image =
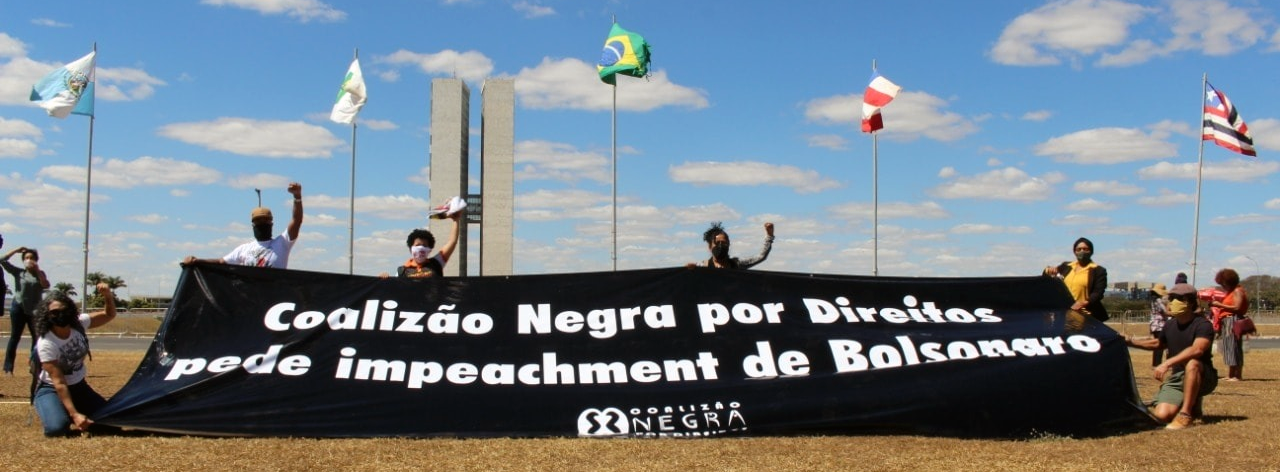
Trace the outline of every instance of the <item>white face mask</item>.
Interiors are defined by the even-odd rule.
[[[411,256],[417,263],[421,264],[425,263],[428,259],[432,248],[425,246],[412,246],[411,251]]]

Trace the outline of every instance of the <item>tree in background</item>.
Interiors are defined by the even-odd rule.
[[[108,276],[100,272],[93,272],[86,275],[87,284],[96,286],[99,283],[106,283],[110,289],[114,300],[118,307],[122,305],[118,296],[116,295],[115,290],[119,288],[127,287],[127,285],[121,277],[115,276]],[[88,295],[84,301],[85,309],[92,307],[100,307],[104,305],[101,295],[95,292]]]
[[[78,293],[77,292],[75,285],[67,282],[59,282],[53,285],[52,291],[56,292],[60,292],[64,293],[70,297],[76,297]]]

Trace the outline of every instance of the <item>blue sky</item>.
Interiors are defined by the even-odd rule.
[[[247,216],[260,187],[281,231],[288,212],[287,182],[302,182],[307,214],[290,268],[346,273],[351,129],[326,119],[337,88],[357,47],[371,99],[359,116],[355,233],[355,273],[371,275],[391,270],[408,256],[403,239],[445,195],[432,195],[428,186],[430,79],[457,76],[472,86],[473,163],[479,154],[479,91],[486,76],[516,79],[516,273],[524,274],[610,270],[610,88],[593,70],[613,18],[652,44],[652,76],[618,78],[618,268],[673,267],[708,256],[700,235],[710,221],[724,221],[739,256],[757,252],[766,220],[776,224],[777,243],[761,270],[871,275],[873,268],[873,176],[878,175],[878,274],[886,276],[1006,276],[1032,274],[1069,257],[1072,240],[1091,237],[1113,281],[1171,282],[1192,260],[1202,75],[1232,99],[1252,131],[1260,158],[1247,158],[1206,143],[1201,195],[1197,282],[1207,285],[1217,267],[1236,267],[1243,276],[1273,272],[1280,261],[1280,199],[1271,182],[1280,167],[1280,28],[1276,5],[1250,0],[967,2],[462,0],[387,2],[323,0],[0,1],[0,230],[8,248],[36,246],[53,281],[77,283],[81,274],[88,117],[50,118],[26,99],[35,80],[99,46],[89,269],[125,278],[124,296],[172,294],[182,256],[215,257],[252,238]],[[884,109],[877,170],[873,175],[872,139],[858,130],[861,98],[873,63],[904,91]]]

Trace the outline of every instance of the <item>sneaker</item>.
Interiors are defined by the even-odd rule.
[[[1191,415],[1180,411],[1171,422],[1167,424],[1165,429],[1174,430],[1184,429],[1190,427],[1193,419]]]

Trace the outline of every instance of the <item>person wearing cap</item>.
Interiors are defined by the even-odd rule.
[[[1108,282],[1106,269],[1092,260],[1094,245],[1088,238],[1080,237],[1072,245],[1076,260],[1064,262],[1056,266],[1047,266],[1041,275],[1060,278],[1075,301],[1070,308],[1092,316],[1100,321],[1106,321],[1109,316],[1102,302]]]
[[[1168,291],[1165,285],[1161,283],[1156,283],[1151,290],[1151,309],[1149,327],[1149,331],[1153,338],[1158,337],[1163,330],[1165,324],[1168,317],[1167,303]],[[1158,366],[1162,362],[1164,355],[1164,350],[1158,349],[1152,351],[1152,367]]]
[[[257,207],[251,211],[251,219],[255,240],[239,246],[222,258],[202,259],[190,256],[184,259],[183,264],[190,264],[198,262],[267,267],[283,269],[287,268],[289,254],[294,243],[298,237],[303,218],[303,209],[300,183],[294,182],[289,184],[287,191],[293,195],[292,218],[285,231],[277,236],[273,237],[273,216],[270,210],[264,207]]]
[[[1179,283],[1169,289],[1168,312],[1172,319],[1166,322],[1158,337],[1149,339],[1136,340],[1127,335],[1123,338],[1127,346],[1146,350],[1167,349],[1169,354],[1165,360],[1153,368],[1153,378],[1161,383],[1152,414],[1158,419],[1168,423],[1166,429],[1181,429],[1191,426],[1193,420],[1202,416],[1203,397],[1213,392],[1219,381],[1212,360],[1211,344],[1214,337],[1211,322],[1196,313],[1198,302],[1196,289],[1189,284]]]
[[[720,222],[713,222],[703,235],[703,239],[707,244],[711,257],[705,261],[687,264],[688,267],[703,267],[741,269],[747,269],[765,261],[771,251],[771,246],[774,240],[774,225],[770,222],[763,223],[766,234],[763,249],[759,255],[743,259],[729,256],[730,239]]]

